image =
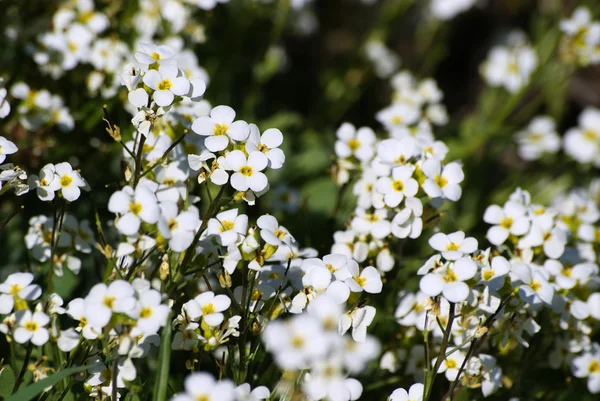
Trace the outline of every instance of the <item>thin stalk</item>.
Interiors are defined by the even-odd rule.
[[[178,137],[164,153],[160,158],[149,167],[141,173],[139,178],[141,178],[150,173],[152,170],[163,162],[171,151],[181,142],[189,131],[186,129],[182,135]],[[136,169],[137,167],[137,162],[136,164]]]
[[[23,364],[15,382],[13,389],[13,393],[15,393],[18,389],[22,381],[27,370],[27,369],[33,348],[33,343],[30,342],[27,347],[26,350],[26,354],[24,359]]]
[[[438,356],[435,364],[431,372],[428,373],[432,376],[428,382],[428,386],[425,397],[424,396],[423,401],[428,401],[431,395],[433,388],[434,383],[439,369],[444,360],[444,358],[449,341],[452,327],[455,316],[455,304],[450,302],[450,307],[448,321]]]
[[[24,206],[20,206],[18,209],[11,213],[8,217],[0,226],[0,230],[1,232],[3,228],[18,214],[24,210]]]
[[[137,154],[135,160],[135,171],[133,177],[133,187],[135,187],[140,179],[142,159],[144,145],[146,138],[144,135],[140,135],[139,146],[138,144]]]

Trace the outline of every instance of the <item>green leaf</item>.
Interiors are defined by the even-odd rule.
[[[153,401],[161,401],[166,400],[167,394],[169,375],[170,363],[171,343],[172,327],[170,323],[171,319],[171,314],[169,314],[167,318],[167,323],[163,330],[161,341],[161,348],[159,358],[159,367],[156,372],[154,392],[153,393]]]
[[[15,381],[15,377],[14,372],[11,367],[7,365],[8,366],[4,366],[0,372],[0,397],[6,398],[11,394],[14,386]]]
[[[42,393],[45,388],[50,387],[67,377],[75,373],[81,372],[85,370],[87,366],[80,366],[63,370],[46,378],[21,389],[6,399],[6,401],[28,401],[34,399],[38,395]]]

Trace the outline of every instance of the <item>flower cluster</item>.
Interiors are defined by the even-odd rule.
[[[460,185],[465,176],[458,162],[443,164],[448,149],[443,142],[435,140],[432,131],[434,125],[443,125],[447,120],[445,108],[440,102],[444,96],[433,80],[428,79],[418,82],[407,72],[402,72],[391,78],[395,91],[393,104],[377,114],[377,118],[390,134],[388,139],[379,140],[373,130],[367,127],[357,129],[347,122],[338,129],[335,149],[338,159],[335,170],[338,184],[345,185],[353,178],[353,192],[357,197],[357,207],[347,231],[335,233],[332,252],[347,255],[361,264],[368,259],[376,261],[377,268],[383,272],[391,270],[395,263],[390,251],[390,238],[404,239],[409,238],[415,239],[421,235],[424,226],[423,215],[435,215],[435,211],[445,200],[458,201],[462,193]]]
[[[525,35],[522,32],[516,31],[511,33],[507,39],[505,45],[494,47],[490,52],[487,59],[481,66],[481,73],[488,85],[495,87],[502,87],[511,93],[515,93],[526,87],[529,83],[532,75],[536,70],[538,63],[538,57]]]
[[[25,82],[19,82],[12,85],[10,89],[10,94],[16,99],[20,100],[16,109],[20,124],[27,130],[37,130],[42,127],[47,126],[57,126],[63,131],[67,132],[72,130],[74,126],[74,121],[68,109],[60,96],[51,94],[47,89],[36,90],[31,88]]]
[[[560,22],[560,29],[564,34],[561,45],[561,55],[563,59],[584,66],[600,63],[600,53],[599,48],[600,42],[600,23],[593,20],[590,10],[585,7],[577,7],[569,19],[565,19]]]

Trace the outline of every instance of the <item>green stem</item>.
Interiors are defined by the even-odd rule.
[[[445,358],[444,358],[449,341],[452,329],[453,322],[455,317],[455,304],[450,302],[450,307],[447,326],[446,327],[439,353],[434,366],[430,373],[429,371],[430,378],[428,381],[428,387],[426,390],[426,394],[422,401],[428,401],[431,395],[437,374],[438,371]]]
[[[27,370],[27,369],[33,348],[33,343],[30,342],[27,347],[26,350],[26,354],[20,371],[13,388],[13,393],[15,393],[18,389],[22,381]]]

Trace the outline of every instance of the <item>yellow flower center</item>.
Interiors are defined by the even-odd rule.
[[[201,309],[203,315],[207,315],[211,314],[216,313],[216,309],[214,305],[211,303],[206,303]]]
[[[27,330],[33,332],[37,331],[39,327],[38,323],[34,321],[27,321],[26,323],[25,321],[24,328]]]
[[[519,71],[519,67],[515,60],[509,63],[507,67],[508,72],[513,73],[518,73]]]
[[[150,56],[156,61],[157,61],[161,60],[161,56],[157,52],[153,52]]]
[[[460,247],[460,245],[456,243],[452,242],[451,242],[445,247],[446,251],[455,251],[459,249]]]
[[[486,281],[488,281],[494,277],[495,276],[495,272],[491,269],[487,269],[482,271],[482,278]]]
[[[505,217],[507,218],[503,218],[500,222],[500,226],[506,229],[510,229],[513,223],[513,218],[511,217]]]
[[[292,347],[297,348],[301,348],[304,344],[305,341],[303,337],[298,335],[296,335],[291,338],[291,343]]]
[[[75,52],[78,48],[77,44],[73,42],[69,41],[67,44],[68,48],[71,52]]]
[[[448,180],[444,177],[440,175],[436,175],[434,179],[434,181],[440,188],[444,188],[448,183]]]
[[[274,232],[275,236],[279,239],[281,240],[285,237],[287,233],[285,231],[278,229],[277,228]]]
[[[395,125],[398,125],[403,123],[403,118],[397,115],[395,116],[393,116],[391,120],[391,123]]]
[[[443,277],[443,280],[446,282],[456,282],[458,278],[456,274],[452,269],[448,269],[446,273]]]
[[[40,182],[40,186],[47,186],[48,184],[48,183],[46,179],[41,179]]]
[[[589,364],[588,371],[591,373],[599,373],[600,371],[600,364],[598,361],[594,360]]]
[[[144,307],[140,312],[140,318],[148,318],[152,316],[153,314],[153,312],[151,308],[149,307]]]
[[[66,174],[61,175],[60,184],[63,187],[69,187],[73,180],[72,177]]]
[[[572,268],[568,267],[570,268],[566,268],[562,271],[562,275],[566,276],[567,277],[571,277],[572,273]]]
[[[206,394],[203,394],[196,396],[195,401],[208,401],[210,400],[209,396],[205,395]]]
[[[168,227],[171,231],[177,228],[178,225],[176,220],[172,218],[171,218],[168,223]]]
[[[355,138],[353,138],[349,140],[348,143],[349,148],[353,151],[355,151],[359,148],[361,144],[359,140]]]
[[[595,132],[591,130],[585,130],[583,133],[585,139],[592,141],[596,140],[597,136],[596,132]]]
[[[228,130],[228,126],[225,124],[215,124],[213,131],[213,135],[216,136],[224,135],[226,134]]]
[[[234,227],[234,223],[230,220],[224,220],[226,221],[221,221],[221,226],[220,231],[222,232],[232,230]]]
[[[530,285],[531,289],[536,292],[540,290],[541,286],[541,285],[538,281],[534,280],[533,280]]]
[[[402,181],[401,180],[397,180],[392,183],[393,190],[400,192],[404,190],[404,185]]]
[[[263,294],[262,292],[257,289],[256,289],[252,292],[251,296],[251,300],[254,301],[258,301],[262,298]]]
[[[365,277],[359,276],[354,278],[356,279],[355,280],[359,286],[364,287],[366,283],[367,279]]]
[[[270,149],[264,144],[259,144],[257,148],[258,148],[259,151],[265,153],[269,151]]]
[[[253,175],[253,171],[252,167],[248,166],[243,166],[245,167],[240,168],[239,172],[243,175],[249,177]]]
[[[326,264],[327,269],[332,273],[334,273],[336,271],[334,267],[332,267],[334,266],[330,264]]]
[[[158,90],[169,90],[171,89],[173,85],[171,81],[168,79],[164,79],[158,83]]]
[[[457,362],[453,359],[450,359],[446,360],[446,365],[448,369],[453,369],[457,367]]]
[[[542,141],[543,137],[543,135],[539,133],[530,133],[528,137],[528,139],[532,142],[538,142]]]
[[[137,216],[142,210],[142,204],[139,202],[133,202],[129,204],[129,209],[133,214]]]
[[[9,293],[9,294],[14,295],[16,295],[21,291],[22,287],[21,285],[17,284],[13,284],[10,286]]]
[[[375,222],[379,220],[379,217],[375,214],[367,214],[365,217],[366,220],[371,222]]]
[[[107,307],[112,309],[114,305],[115,299],[116,299],[114,295],[113,297],[112,295],[110,296],[104,296],[103,299],[103,304]]]

